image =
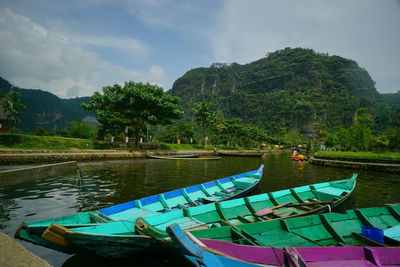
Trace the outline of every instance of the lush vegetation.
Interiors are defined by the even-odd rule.
[[[101,92],[96,92],[91,98],[61,99],[47,92],[15,88],[21,95],[21,104],[27,107],[19,113],[21,119],[20,128],[22,132],[29,132],[39,136],[58,136],[84,138],[90,140],[110,140],[112,136],[117,141],[125,142],[127,136],[135,138],[136,147],[140,140],[161,143],[163,148],[170,149],[167,143],[190,149],[206,145],[221,148],[233,149],[267,147],[272,144],[291,145],[306,144],[309,151],[315,151],[322,147],[332,150],[353,151],[400,151],[400,93],[382,95],[377,92],[373,81],[366,70],[359,67],[355,61],[337,56],[317,53],[310,49],[287,48],[267,54],[264,58],[245,65],[216,63],[209,68],[198,68],[189,71],[175,82],[171,91],[165,93],[162,88],[145,83],[126,82],[124,86],[117,85],[104,87]],[[0,94],[9,92],[11,85],[0,77]],[[95,122],[95,114],[99,124],[95,126],[89,122]],[[80,105],[82,101],[85,111]]]
[[[0,147],[3,148],[21,149],[56,150],[86,149],[104,149],[111,148],[109,143],[100,141],[86,139],[70,138],[55,136],[42,136],[23,134],[15,134],[12,136],[9,134],[0,134]]]
[[[400,108],[399,101],[395,101],[395,95],[382,97],[376,90],[373,81],[366,70],[359,67],[355,61],[336,56],[332,56],[317,53],[310,49],[285,49],[269,54],[264,58],[245,65],[234,64],[214,64],[209,68],[198,68],[189,71],[175,82],[170,93],[183,98],[182,104],[188,121],[193,117],[193,109],[198,101],[210,103],[211,109],[227,118],[240,118],[248,124],[264,129],[269,135],[280,137],[283,131],[296,130],[307,137],[314,137],[321,124],[330,129],[337,126],[349,127],[352,123],[358,108],[367,108],[372,116],[371,131],[376,132],[390,126],[400,128]]]
[[[68,99],[62,99],[49,92],[35,89],[25,89],[14,87],[8,82],[0,77],[0,95],[4,95],[10,92],[11,88],[16,92],[20,93],[20,102],[26,106],[26,108],[22,110],[19,117],[20,119],[18,126],[19,131],[25,133],[32,133],[37,127],[42,127],[49,131],[54,132],[58,130],[66,130],[71,120],[90,122],[95,122],[95,115],[89,111],[85,111],[80,105],[81,102],[87,103],[90,99],[90,97],[84,97]]]
[[[381,159],[387,159],[400,160],[400,155],[399,153],[389,152],[382,153],[370,152],[354,152],[328,151],[318,151],[317,154],[321,156],[339,157],[360,158]]]
[[[95,92],[88,104],[83,104],[84,108],[95,113],[101,125],[102,132],[105,133],[117,134],[125,128],[125,133],[128,133],[129,128],[134,131],[136,148],[138,146],[140,136],[147,125],[155,125],[159,124],[164,125],[170,124],[174,121],[183,117],[183,112],[178,105],[180,98],[167,94],[160,87],[146,83],[137,83],[130,81],[125,83],[124,88],[117,84],[111,87],[102,87],[103,94]]]

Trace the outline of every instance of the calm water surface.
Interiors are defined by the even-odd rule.
[[[259,186],[253,194],[279,190],[314,183],[347,178],[352,175],[353,170],[349,169],[332,168],[313,165],[303,162],[293,162],[285,152],[284,153],[267,154],[262,158],[249,158],[225,157],[218,161],[207,161],[139,160],[84,163],[79,165],[86,175],[84,179],[84,190],[77,188],[77,176],[58,177],[12,186],[0,187],[0,231],[12,236],[22,221],[33,221],[74,214],[78,212],[87,211],[151,195],[240,173],[258,168],[260,164],[265,164],[264,174]],[[354,194],[335,211],[343,211],[347,209],[380,206],[386,203],[395,203],[400,202],[399,186],[400,178],[399,174],[392,174],[358,171],[359,175],[357,187]],[[187,262],[178,255],[165,254],[149,255],[144,254],[131,259],[109,262],[95,258],[68,255],[21,241],[23,245],[37,255],[45,259],[55,266],[108,266],[112,265],[127,266],[155,265],[166,266],[188,266]]]

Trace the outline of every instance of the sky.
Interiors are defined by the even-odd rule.
[[[207,67],[216,62],[247,64],[263,57],[268,53],[288,47],[310,48],[318,52],[352,59],[369,72],[380,94],[400,91],[400,0],[283,0],[277,1],[265,0],[69,0],[0,0],[0,76],[19,87],[46,90],[64,98],[89,96],[103,87],[130,80],[137,82],[147,82],[161,86],[166,90],[172,88],[173,82],[192,68]]]

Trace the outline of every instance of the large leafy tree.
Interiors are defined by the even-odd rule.
[[[86,109],[95,112],[100,123],[110,120],[115,124],[122,126],[133,127],[135,134],[135,142],[136,148],[138,148],[140,135],[144,128],[147,124],[154,125],[160,124],[164,125],[172,123],[175,120],[183,117],[183,111],[178,105],[180,98],[165,93],[161,87],[147,83],[136,83],[132,81],[127,81],[122,88],[118,83],[111,87],[110,86],[102,88],[103,93],[95,92],[88,104],[82,105]]]
[[[6,94],[2,100],[1,99],[0,103],[4,111],[7,116],[7,119],[11,120],[13,123],[12,122],[11,134],[14,132],[17,125],[20,121],[20,114],[23,109],[27,106],[23,104],[20,101],[20,93],[16,91],[12,90],[10,93]]]
[[[217,121],[217,114],[211,110],[210,105],[209,103],[201,102],[197,103],[195,103],[195,106],[193,110],[195,114],[195,118],[196,124],[200,126],[202,130],[202,132],[204,143],[205,141],[205,137],[207,133],[207,132]]]

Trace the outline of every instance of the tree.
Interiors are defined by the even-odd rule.
[[[203,141],[205,138],[207,131],[217,120],[217,116],[215,112],[211,111],[210,106],[210,104],[202,102],[198,102],[200,103],[195,103],[195,106],[193,110],[195,114],[195,119],[196,123],[202,128]]]
[[[71,121],[70,120],[69,125],[67,132],[70,137],[80,138],[89,139],[93,137],[94,137],[95,134],[94,127],[88,124],[78,121]]]
[[[5,95],[5,96],[0,103],[6,115],[8,120],[12,120],[12,124],[11,133],[12,135],[15,130],[17,126],[17,125],[20,121],[20,117],[19,116],[21,112],[27,106],[20,102],[20,93],[14,90],[11,91],[11,92]]]
[[[96,113],[99,122],[102,123],[109,119],[119,124],[132,127],[135,133],[135,145],[138,149],[139,143],[140,135],[144,128],[147,124],[154,125],[160,124],[164,125],[172,123],[175,120],[183,117],[183,111],[178,105],[180,98],[171,95],[164,92],[162,88],[148,83],[136,83],[132,81],[127,81],[122,88],[118,83],[111,87],[109,86],[102,88],[103,93],[95,92],[88,104],[82,104],[85,109]]]

